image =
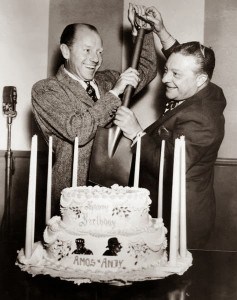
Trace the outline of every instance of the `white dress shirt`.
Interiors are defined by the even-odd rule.
[[[86,91],[87,86],[86,82],[81,79],[80,79],[66,69],[64,68],[65,73],[66,73],[73,79],[78,81],[82,86]],[[96,80],[91,80],[90,83],[91,85],[95,90],[96,95],[98,99],[100,99],[100,95],[98,87],[95,81]]]

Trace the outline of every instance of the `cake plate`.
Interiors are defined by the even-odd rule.
[[[27,272],[33,276],[40,275],[49,275],[52,277],[57,277],[63,280],[70,281],[78,285],[85,283],[107,283],[113,285],[129,285],[135,282],[162,279],[174,274],[182,275],[192,264],[192,255],[188,250],[184,259],[178,256],[175,265],[170,263],[169,261],[158,266],[142,270],[114,272],[110,272],[102,273],[103,272],[82,271],[68,267],[66,268],[61,266],[59,262],[54,262],[45,255],[45,251],[41,243],[39,241],[30,259],[26,259],[24,253],[24,248],[19,251],[16,263],[22,270]]]

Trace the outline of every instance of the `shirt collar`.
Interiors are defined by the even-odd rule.
[[[81,83],[84,88],[86,89],[87,85],[84,80],[81,79],[76,76],[69,71],[64,67],[63,69],[66,74],[67,74],[73,79]],[[94,80],[94,79],[89,82],[91,82],[95,84],[96,84]]]
[[[86,82],[83,80],[79,78],[73,74],[64,67],[63,68],[64,72],[70,77],[75,80],[79,82],[86,91],[87,86]],[[100,95],[98,87],[94,79],[90,81],[91,85],[95,88],[95,90],[98,100],[100,97]]]

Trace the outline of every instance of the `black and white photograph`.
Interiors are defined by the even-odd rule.
[[[0,5],[0,88],[2,108],[0,118],[0,300],[58,299],[119,300],[237,300],[237,103],[234,98],[237,93],[237,0],[13,0],[1,0]]]

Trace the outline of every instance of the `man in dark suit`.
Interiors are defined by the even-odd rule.
[[[163,23],[161,15],[155,8],[147,8],[147,21],[152,23],[154,27],[154,32],[158,35],[163,46],[163,51],[167,59],[162,80],[166,88],[167,105],[165,110],[158,120],[143,130],[132,111],[124,107],[118,109],[114,122],[122,129],[125,136],[136,142],[136,137],[141,136],[141,151],[140,186],[150,190],[152,199],[151,212],[152,217],[157,217],[158,175],[161,143],[162,139],[166,140],[164,187],[164,224],[169,228],[173,160],[174,142],[177,137],[184,135],[186,140],[186,168],[187,190],[187,220],[188,248],[201,248],[208,239],[215,221],[215,197],[213,187],[214,165],[218,151],[224,136],[224,120],[223,111],[226,105],[226,100],[221,88],[210,82],[215,65],[215,58],[213,50],[202,45],[198,42],[191,42],[180,45],[167,31]],[[134,153],[136,147],[132,146]]]

